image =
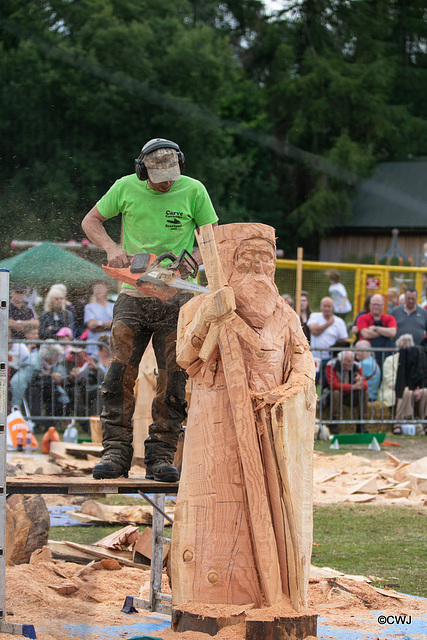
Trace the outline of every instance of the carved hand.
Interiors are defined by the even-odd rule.
[[[204,319],[208,324],[219,320],[223,320],[235,310],[236,306],[234,297],[234,293],[231,287],[225,286],[215,292],[206,295],[201,307],[202,312]]]

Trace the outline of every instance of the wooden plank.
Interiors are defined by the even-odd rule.
[[[135,493],[139,490],[145,493],[155,493],[176,494],[178,489],[178,483],[164,483],[146,479],[143,475],[106,480],[96,480],[89,476],[81,476],[77,477],[61,476],[32,475],[23,477],[8,476],[6,479],[7,493],[47,493],[75,494],[73,495],[102,493],[111,494],[118,494]]]
[[[84,552],[93,557],[104,558],[111,558],[116,560],[122,564],[130,567],[141,568],[141,565],[132,561],[131,559],[131,552],[119,551],[111,551],[90,545],[79,544],[65,540],[64,544],[76,550]]]
[[[93,560],[93,555],[80,549],[74,549],[69,546],[64,542],[60,541],[48,540],[48,545],[54,559],[62,560],[68,562],[72,562],[80,564],[87,564]]]
[[[85,458],[88,454],[95,455],[100,458],[103,448],[102,444],[89,442],[83,443],[75,443],[53,442],[51,445],[50,454],[54,457],[64,457],[64,454],[80,458]]]

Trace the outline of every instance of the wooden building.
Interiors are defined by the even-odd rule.
[[[424,262],[424,245],[427,241],[427,158],[410,161],[381,163],[371,178],[361,183],[353,204],[353,219],[334,229],[320,241],[319,258],[322,262],[337,262],[356,261],[371,256],[383,256],[392,246],[394,229],[398,230],[398,246],[402,253],[413,260],[414,266],[423,266]]]

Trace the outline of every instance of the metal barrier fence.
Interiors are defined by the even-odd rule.
[[[389,347],[364,349],[336,348],[318,349],[313,351],[316,364],[316,378],[319,401],[317,411],[317,422],[329,426],[331,433],[336,433],[339,425],[353,425],[361,432],[369,425],[401,425],[413,425],[407,432],[412,434],[423,433],[427,434],[427,389],[422,384],[419,389],[410,390],[400,376],[397,389],[399,357],[401,350]],[[359,378],[360,373],[359,366],[362,370],[363,380]],[[416,425],[421,425],[417,430]]]
[[[319,398],[317,410],[317,421],[328,426],[333,433],[339,426],[362,425],[394,425],[398,424],[427,425],[427,388],[411,391],[406,388],[398,399],[395,388],[399,358],[399,349],[389,347],[364,350],[353,347],[344,348],[313,349],[317,371],[316,381]],[[10,345],[15,345],[13,357],[9,357],[9,385],[8,394],[9,408],[17,406],[36,424],[35,430],[42,431],[53,422],[78,421],[89,432],[90,416],[99,416],[101,409],[101,386],[107,367],[102,364],[97,356],[87,356],[87,343],[81,341],[11,340]],[[363,369],[365,384],[358,382],[359,365]],[[92,343],[98,350],[108,348],[103,342]],[[16,345],[36,346],[30,353]],[[351,362],[347,360],[346,352],[351,354]]]
[[[93,349],[96,353],[88,354],[89,343],[76,340],[61,341],[51,340],[23,340],[11,339],[9,343],[9,366],[8,399],[9,408],[18,407],[35,423],[34,431],[44,431],[45,427],[57,423],[77,420],[83,428],[89,431],[90,416],[99,416],[101,408],[100,388],[107,368],[104,363],[108,355],[101,356],[102,350],[107,349],[109,358],[109,347],[103,342],[91,342],[89,352]]]

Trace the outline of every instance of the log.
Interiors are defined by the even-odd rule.
[[[85,523],[89,522],[98,523],[111,523],[146,524],[151,525],[152,521],[152,517],[153,507],[146,505],[137,506],[133,505],[123,506],[114,506],[106,505],[94,500],[88,500],[83,503],[80,511],[69,512],[70,516],[77,521]],[[165,510],[168,515],[173,513],[174,509],[167,506]],[[170,525],[170,522],[165,519],[165,526]]]
[[[18,495],[16,494],[9,497],[6,504],[6,558],[15,564],[28,563],[33,552],[47,544],[48,540],[50,525],[50,519],[47,507],[42,496],[36,495]]]
[[[185,605],[172,608],[171,628],[176,632],[192,631],[215,636],[224,628],[239,625],[243,626],[245,640],[301,640],[305,638],[317,636],[317,615],[308,613],[284,615],[276,612],[274,608],[252,611],[250,606],[245,608],[232,606],[206,606],[198,605]],[[264,617],[261,617],[262,611],[266,612]]]
[[[217,635],[222,628],[240,624],[245,621],[245,614],[241,613],[237,615],[224,615],[212,613],[198,613],[190,612],[180,608],[173,608],[172,613],[171,626],[174,632],[181,632],[190,631],[204,633],[213,636]]]
[[[246,620],[246,627],[245,640],[298,640],[306,638],[310,636],[317,637],[317,615],[301,615],[291,617],[279,617],[272,620]]]

